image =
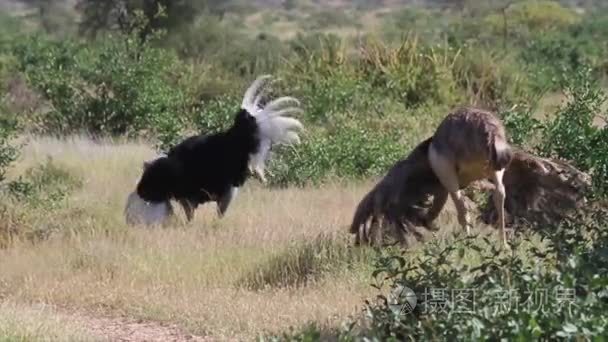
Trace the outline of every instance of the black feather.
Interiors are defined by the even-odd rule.
[[[234,187],[241,187],[249,176],[248,167],[250,155],[258,151],[260,141],[259,130],[255,117],[243,109],[237,113],[232,127],[225,131],[207,135],[200,135],[190,136],[170,149],[166,156],[153,161],[146,167],[137,185],[136,192],[144,200],[155,203],[167,201],[172,199],[190,203],[195,209],[197,205],[210,201],[217,201]]]

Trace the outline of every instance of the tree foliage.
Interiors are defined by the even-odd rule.
[[[76,7],[82,14],[83,18],[80,25],[81,33],[89,35],[96,35],[99,31],[119,29],[123,31],[131,31],[131,19],[139,10],[143,13],[149,25],[142,31],[142,35],[148,35],[154,30],[160,29],[171,30],[182,26],[186,26],[194,21],[200,13],[205,12],[222,15],[232,2],[219,0],[108,0],[104,1],[90,0],[79,0]]]

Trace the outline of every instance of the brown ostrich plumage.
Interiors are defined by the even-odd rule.
[[[496,223],[502,230],[503,241],[506,245],[505,220],[508,213],[513,222],[523,221],[540,225],[555,224],[575,210],[585,206],[585,194],[591,183],[590,177],[564,161],[539,157],[508,145],[504,126],[493,113],[474,108],[461,108],[446,116],[433,135],[416,146],[407,157],[397,162],[370,192],[366,194],[357,207],[349,231],[356,236],[356,243],[368,243],[378,241],[370,238],[387,225],[396,233],[402,243],[408,233],[420,238],[421,234],[415,230],[417,226],[435,230],[433,223],[446,203],[448,193],[453,197],[457,210],[460,204],[464,210],[459,212],[459,220],[466,228],[465,194],[461,191],[466,188],[491,191],[493,197],[481,211],[481,219],[487,223]],[[434,168],[432,159],[436,158]],[[443,183],[439,174],[444,178]]]

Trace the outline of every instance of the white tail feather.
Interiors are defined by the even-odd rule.
[[[267,119],[276,117],[280,116],[284,116],[289,114],[293,114],[294,115],[303,113],[303,111],[301,108],[293,107],[287,107],[287,108],[275,111],[271,111],[267,113],[261,113],[260,116],[267,120]]]
[[[259,123],[260,129],[266,137],[274,141],[282,139],[282,137],[291,131],[303,129],[301,122],[294,118],[277,116],[279,117],[274,117]]]
[[[274,100],[270,102],[266,105],[264,109],[268,111],[275,111],[281,108],[282,105],[291,103],[299,107],[300,103],[296,98],[285,96],[287,97],[282,97]]]
[[[242,104],[242,108],[248,111],[248,113],[255,117],[258,124],[260,137],[260,145],[258,151],[250,157],[250,168],[259,175],[261,179],[265,180],[264,171],[265,165],[270,153],[273,144],[280,144],[289,145],[301,143],[298,131],[303,129],[303,125],[299,120],[288,116],[303,113],[302,109],[298,107],[300,103],[296,98],[287,96],[278,98],[269,102],[264,106],[259,106],[264,92],[263,88],[270,76],[264,75],[257,78],[247,90],[244,96]]]
[[[251,114],[255,113],[258,109],[257,105],[261,98],[261,94],[258,96],[258,92],[262,86],[267,82],[265,81],[272,77],[269,75],[262,75],[255,80],[246,91],[243,99],[241,107],[246,110]]]
[[[288,145],[297,144],[301,143],[300,142],[300,139],[297,132],[290,131],[285,135],[281,141],[279,141],[280,143]]]
[[[255,99],[253,102],[252,108],[255,108],[256,110],[261,107],[259,105],[262,98],[262,92],[260,92],[260,93]]]

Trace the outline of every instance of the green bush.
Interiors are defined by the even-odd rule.
[[[287,67],[282,69],[280,75],[286,82],[285,91],[298,98],[306,109],[306,118],[314,123],[325,123],[330,120],[334,113],[348,111],[354,102],[362,98],[357,91],[366,86],[357,76],[352,67],[346,59],[344,41],[335,35],[314,34],[310,35],[299,35],[289,43],[292,54]]]
[[[95,134],[137,134],[147,130],[160,135],[160,139],[166,139],[165,135],[174,135],[185,110],[183,94],[173,86],[169,78],[177,63],[176,57],[163,50],[151,47],[128,38],[114,38],[98,42],[96,46],[84,45],[67,40],[63,41],[53,41],[35,36],[17,42],[14,47],[14,52],[18,59],[21,71],[25,73],[29,82],[47,98],[53,109],[41,116],[42,128],[46,133],[61,134],[85,131]]]
[[[536,137],[540,135],[544,126],[542,122],[533,116],[533,111],[534,107],[516,105],[512,108],[501,113],[502,118],[509,136],[510,142],[515,145],[524,148],[534,148],[535,145],[531,142],[536,141]]]
[[[449,31],[447,28],[450,24],[452,18],[445,16],[443,12],[426,8],[409,6],[397,11],[392,11],[384,16],[382,23],[382,27],[383,37],[390,41],[397,41],[402,38],[404,32],[413,33],[419,36],[424,40],[433,42],[440,41],[442,33]]]
[[[499,252],[494,241],[483,239],[481,245],[478,238],[458,238],[447,247],[432,243],[424,247],[422,255],[415,257],[393,254],[379,260],[375,274],[393,285],[401,284],[412,288],[418,295],[418,302],[412,315],[402,315],[384,300],[368,306],[367,314],[371,322],[365,335],[380,339],[448,339],[463,338],[473,340],[529,340],[566,338],[573,339],[593,339],[604,335],[607,320],[608,296],[606,295],[608,260],[605,255],[608,232],[605,228],[608,221],[607,213],[599,211],[547,230],[544,236],[547,246],[542,250],[525,246],[533,244],[526,235],[512,247],[518,252],[509,254]],[[445,304],[445,311],[439,308]]]
[[[554,117],[546,124],[541,145],[539,149],[547,155],[556,156],[570,160],[583,170],[591,172],[593,176],[593,181],[597,189],[604,194],[608,193],[607,183],[608,179],[608,135],[606,127],[602,128],[595,124],[596,117],[606,118],[602,111],[606,102],[606,96],[596,80],[592,77],[590,68],[583,68],[565,79],[565,91],[570,100],[558,110]]]
[[[370,108],[386,99],[399,101],[406,107],[414,107],[429,103],[448,103],[458,98],[459,94],[455,80],[454,63],[458,56],[457,52],[446,45],[437,47],[424,44],[416,37],[404,37],[397,46],[392,46],[372,37],[361,40],[357,54],[350,53],[347,41],[332,35],[300,36],[290,43],[293,54],[287,68],[281,71],[290,82],[289,91],[302,98],[308,105],[312,118],[325,122],[331,114],[337,111],[367,113]]]
[[[20,240],[35,243],[46,239],[56,232],[69,230],[78,231],[82,226],[65,225],[62,220],[55,220],[59,217],[65,217],[70,218],[79,217],[78,222],[87,222],[86,216],[91,215],[81,209],[66,205],[71,193],[82,186],[82,179],[50,158],[45,162],[28,169],[19,178],[8,183],[6,188],[0,194],[0,247],[9,246],[13,241]]]
[[[240,99],[232,95],[223,95],[201,102],[193,112],[193,120],[197,131],[207,134],[227,129],[233,124],[236,113],[240,105]]]
[[[544,33],[548,31],[561,30],[565,29],[578,22],[580,18],[573,10],[562,5],[555,1],[524,1],[508,6],[505,12],[507,19],[507,28],[511,35],[520,36],[525,36],[531,33]],[[502,13],[498,14],[491,14],[484,19],[486,29],[492,30],[495,34],[500,35],[504,29],[504,18]]]
[[[448,45],[434,46],[428,46],[419,41],[418,37],[404,37],[396,48],[375,39],[368,39],[360,48],[362,56],[359,66],[360,76],[373,86],[381,89],[408,106],[418,106],[428,102],[443,103],[454,101],[457,87],[452,68],[458,55]]]
[[[530,86],[528,77],[522,72],[520,64],[509,54],[503,52],[489,51],[479,46],[471,46],[461,50],[460,58],[455,59],[453,70],[454,78],[465,97],[472,103],[491,108],[499,108],[507,102],[527,101],[530,96]]]
[[[18,122],[14,115],[10,113],[5,103],[3,98],[0,98],[0,184],[5,180],[5,175],[8,168],[16,159],[18,155],[18,149],[14,145],[12,140],[16,135],[18,131]],[[11,56],[7,56],[0,53],[0,92],[6,92],[5,83],[11,71],[14,62]]]
[[[82,181],[70,172],[54,162],[50,157],[44,164],[39,165],[27,170],[24,175],[17,180],[12,182],[8,186],[10,195],[17,200],[27,204],[35,208],[53,209],[58,207],[67,197],[74,190],[82,186]]]
[[[567,74],[571,74],[588,63],[588,56],[582,49],[581,40],[559,33],[536,36],[528,42],[524,49],[521,50],[521,57],[535,81],[537,88],[549,90],[555,90],[560,88],[562,75]]]
[[[224,48],[222,52],[214,57],[216,61],[227,73],[237,75],[242,78],[254,78],[261,74],[275,74],[279,67],[283,62],[282,57],[285,52],[283,43],[279,39],[272,35],[264,33],[260,33],[253,38],[242,39]]]
[[[306,110],[306,118],[310,123],[321,124],[331,122],[338,116],[350,113],[365,113],[371,111],[373,104],[382,97],[376,98],[370,95],[374,92],[370,84],[362,82],[353,75],[346,72],[335,71],[332,75],[323,76],[319,75],[313,78],[299,80],[293,83],[289,88],[290,93],[299,99]]]
[[[340,332],[334,333],[332,337],[341,341],[375,340],[379,341],[428,340],[554,340],[558,339],[579,340],[602,340],[608,321],[608,276],[608,258],[606,254],[608,247],[608,213],[603,210],[590,210],[580,216],[544,230],[542,247],[528,232],[512,242],[513,253],[502,251],[495,240],[477,236],[464,236],[460,233],[448,241],[431,241],[416,252],[385,250],[377,260],[373,275],[377,280],[376,287],[391,290],[391,294],[380,293],[376,301],[367,302],[361,319],[346,325]],[[403,309],[406,299],[398,295],[399,286],[409,287],[416,295],[416,304],[412,311]],[[321,333],[313,327],[308,327],[305,331],[289,336],[290,340],[307,341]]]
[[[399,130],[389,131],[380,131],[364,127],[352,127],[344,126],[328,132],[312,132],[304,137],[302,143],[294,148],[279,149],[272,163],[270,170],[271,175],[270,180],[272,184],[280,186],[295,185],[314,185],[331,178],[346,179],[360,179],[366,177],[379,175],[405,154],[406,149],[400,143],[400,134]]]
[[[175,49],[182,57],[211,56],[217,54],[229,44],[225,43],[243,39],[242,34],[231,27],[216,16],[206,14],[198,17],[191,25],[185,25],[171,31],[166,40],[163,40],[162,45]]]
[[[11,164],[17,159],[18,153],[18,149],[14,145],[12,141],[17,131],[17,125],[15,121],[9,118],[2,112],[2,108],[0,106],[0,184],[5,180],[6,172]]]
[[[0,49],[2,49],[4,44],[9,41],[20,35],[25,29],[25,28],[22,22],[13,16],[4,13],[0,13]]]

